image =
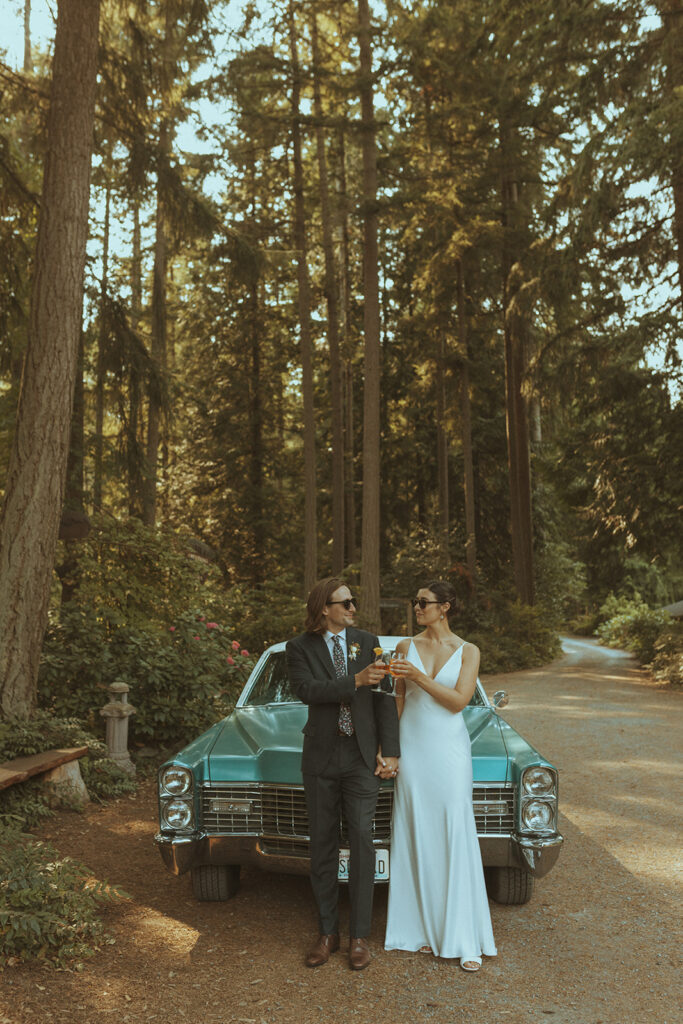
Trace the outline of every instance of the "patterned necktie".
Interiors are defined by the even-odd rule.
[[[351,715],[350,703],[341,702],[339,708],[338,729],[341,734],[351,737],[354,733],[354,728]],[[337,677],[346,675],[346,667],[344,655],[339,637],[335,635],[333,638],[333,663]]]

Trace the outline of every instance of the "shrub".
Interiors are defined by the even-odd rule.
[[[655,654],[650,667],[654,677],[658,681],[670,684],[677,687],[683,686],[683,621],[673,621],[660,632],[654,644]]]
[[[607,646],[624,648],[634,653],[643,665],[649,664],[655,656],[655,643],[659,635],[670,620],[668,613],[660,609],[651,609],[637,593],[631,598],[610,595],[600,609],[600,616],[603,620],[597,631],[598,636]]]
[[[0,963],[35,960],[50,961],[63,964],[70,959],[92,955],[103,935],[103,926],[98,915],[101,904],[115,900],[124,894],[104,883],[93,881],[86,867],[68,858],[64,858],[46,844],[31,840],[14,829],[4,829],[0,844]]]
[[[103,727],[98,711],[108,701],[108,685],[121,680],[130,686],[130,701],[137,711],[130,721],[136,741],[168,746],[196,735],[229,711],[255,661],[227,629],[198,612],[185,612],[163,627],[115,626],[94,611],[74,605],[65,608],[60,620],[51,622],[46,633],[38,685],[39,704],[57,716],[77,716],[86,720],[92,729],[102,731]]]
[[[486,674],[515,671],[547,664],[559,656],[561,652],[560,640],[549,620],[548,611],[542,605],[528,606],[518,600],[513,602],[505,601],[484,616],[480,614],[479,620],[472,630],[463,631],[464,637],[477,645],[481,652],[481,673]]]
[[[58,719],[48,712],[39,710],[29,719],[0,720],[0,761],[31,755],[51,748],[88,746],[89,754],[79,760],[80,769],[91,799],[106,800],[136,789],[135,781],[108,758],[105,745],[84,727],[82,722],[75,719]],[[50,815],[49,795],[39,779],[33,778],[0,791],[0,823],[7,827],[31,828],[37,820]]]

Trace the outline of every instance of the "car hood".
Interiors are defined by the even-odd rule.
[[[305,706],[295,703],[237,708],[221,725],[220,730],[215,733],[208,760],[208,775],[210,782],[263,782],[302,785],[301,769],[302,731],[307,715]],[[471,739],[475,783],[508,780],[508,756],[498,717],[491,708],[470,707],[463,712]]]

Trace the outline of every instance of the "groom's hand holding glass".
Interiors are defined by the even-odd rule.
[[[386,674],[387,669],[383,662],[376,662],[369,665],[361,671],[355,674],[355,682],[356,688],[363,686],[375,686],[379,685]]]

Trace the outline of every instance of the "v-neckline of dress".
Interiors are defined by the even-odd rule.
[[[465,644],[463,642],[446,660],[437,673],[431,678],[435,681],[454,656],[461,651]],[[420,661],[423,670],[427,675],[424,663],[422,659],[418,648],[413,639],[411,637],[410,642],[413,646]]]

